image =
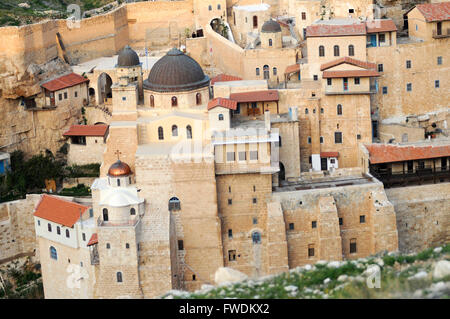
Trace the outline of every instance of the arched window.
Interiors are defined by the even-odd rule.
[[[181,210],[181,205],[180,200],[176,197],[172,197],[169,201],[169,211],[176,211]]]
[[[324,57],[325,55],[325,50],[324,46],[320,45],[322,46],[319,46],[319,55],[320,57]]]
[[[256,76],[259,76],[260,74],[260,69],[258,68],[256,68]]]
[[[136,212],[135,208],[131,208],[130,211],[130,215],[135,215],[136,213]]]
[[[178,129],[176,125],[173,125],[172,128],[172,135],[173,137],[177,137],[178,135]]]
[[[217,6],[218,11],[219,10],[221,9],[221,5],[219,3]]]
[[[57,234],[60,235],[61,234],[60,227],[61,226],[57,226]]]
[[[154,107],[154,96],[152,95],[150,95],[150,106],[153,107]]]
[[[334,48],[334,56],[339,56],[340,54],[339,50],[339,46],[337,45],[335,45]]]
[[[252,233],[252,238],[253,244],[260,244],[261,242],[261,236],[260,232],[256,231]]]
[[[117,278],[117,282],[122,282],[122,273],[121,272],[117,272],[116,276]]]
[[[171,99],[172,105],[172,107],[176,107],[177,105],[177,97],[173,96]]]
[[[164,138],[163,128],[162,127],[158,127],[158,138],[159,140],[163,140]]]
[[[282,145],[282,143],[281,136],[279,136],[279,142],[278,143],[280,148]]]
[[[50,246],[50,257],[55,260],[57,260],[57,253],[56,249],[52,246]]]
[[[258,17],[257,16],[253,16],[253,27],[256,28],[258,27]]]
[[[201,95],[202,94],[198,93],[196,95],[196,104],[199,105],[203,102],[202,101]]]
[[[187,125],[186,130],[187,139],[192,139],[192,129],[190,125]]]
[[[70,233],[69,229],[66,229],[66,237],[69,238],[70,238]]]
[[[263,69],[264,75],[264,79],[269,79],[270,75],[269,71],[269,67],[268,65],[264,65]]]
[[[342,115],[342,106],[343,105],[339,104],[337,106],[337,115]]]
[[[209,11],[212,11],[212,5],[209,5],[208,7]]]
[[[354,45],[349,45],[348,50],[348,52],[349,56],[353,56],[355,55],[354,50]]]
[[[308,108],[305,108],[305,114],[308,114],[309,112]]]
[[[224,118],[223,114],[219,114],[218,116],[218,120],[221,121],[225,120],[224,119]]]
[[[277,75],[277,69],[275,66],[273,69],[273,74],[274,76]]]
[[[120,179],[117,179],[117,186],[120,186]]]
[[[51,232],[52,232],[52,228],[50,223],[48,223],[48,231]]]
[[[272,39],[269,39],[269,46],[272,46]]]
[[[105,208],[103,210],[103,221],[107,221],[109,220],[108,215],[108,210],[109,209]]]

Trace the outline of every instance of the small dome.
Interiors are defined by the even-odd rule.
[[[281,32],[281,28],[278,22],[277,22],[273,20],[269,20],[264,23],[262,27],[261,32],[268,33]]]
[[[186,55],[178,49],[173,48],[163,57],[156,62],[151,69],[147,80],[144,81],[144,88],[152,91],[161,92],[168,92],[189,91],[208,86],[210,81],[209,77],[205,75],[200,65],[192,58]]]
[[[121,177],[130,175],[132,173],[130,167],[125,163],[119,160],[112,164],[108,171],[108,175],[111,177]]]
[[[127,45],[119,52],[118,57],[118,61],[117,66],[120,67],[127,67],[138,66],[140,63],[139,57],[135,51],[129,46]]]

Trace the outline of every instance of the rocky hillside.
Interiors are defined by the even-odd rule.
[[[75,4],[79,5],[82,12],[91,10],[102,7],[112,2],[117,2],[112,0],[0,0],[0,26],[16,26],[34,23],[47,18],[66,18],[72,14],[67,11],[67,6],[71,4]],[[118,2],[124,2],[120,0]]]
[[[403,298],[450,298],[450,244],[443,247],[428,249],[417,254],[404,255],[396,253],[382,254],[356,260],[337,262],[328,262],[322,261],[315,264],[296,268],[287,273],[275,276],[270,276],[255,280],[246,279],[242,281],[232,283],[233,276],[228,277],[229,281],[216,286],[204,285],[201,290],[191,293],[180,291],[171,291],[161,297],[165,299],[182,298],[234,298],[267,299],[326,298]]]

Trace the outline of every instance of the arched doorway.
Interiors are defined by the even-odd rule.
[[[281,181],[285,181],[285,168],[283,163],[281,162],[279,162],[280,171],[279,172],[279,182]]]
[[[102,73],[98,78],[98,90],[97,88],[98,96],[98,104],[108,104],[108,99],[112,99],[112,92],[111,88],[112,84],[112,80],[110,76],[106,73]],[[95,95],[95,90],[94,93]]]

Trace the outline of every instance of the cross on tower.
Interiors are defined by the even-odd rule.
[[[119,158],[122,153],[123,152],[121,152],[118,150],[117,150],[114,152],[115,156],[116,154],[119,161],[121,159]]]

